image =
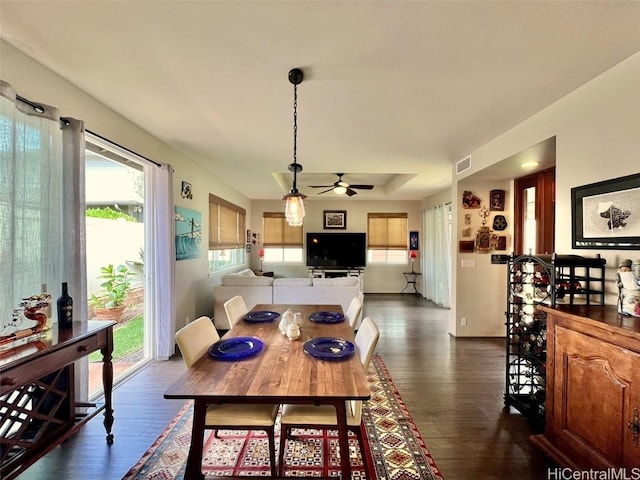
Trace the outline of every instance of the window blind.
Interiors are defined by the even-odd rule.
[[[303,230],[302,226],[293,227],[288,224],[285,217],[284,212],[263,212],[263,246],[266,248],[270,247],[285,248],[303,248]]]
[[[408,246],[407,213],[368,213],[368,248],[376,250],[406,250]]]
[[[246,210],[234,204],[212,194],[209,194],[209,249],[213,250],[232,249],[243,248],[245,241]]]

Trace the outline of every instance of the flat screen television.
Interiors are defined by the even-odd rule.
[[[307,232],[306,237],[306,244],[307,266],[315,268],[335,268],[342,269],[366,267],[366,233],[317,233]]]

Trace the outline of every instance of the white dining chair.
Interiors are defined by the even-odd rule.
[[[230,326],[232,327],[239,322],[242,318],[249,310],[245,302],[244,298],[240,295],[236,295],[228,300],[224,303],[224,308],[229,321]]]
[[[337,424],[336,410],[333,406],[327,405],[286,404],[282,405],[279,460],[279,473],[282,477],[283,469],[284,453],[287,439],[291,437],[291,428],[318,429],[336,428]],[[378,327],[371,317],[365,317],[362,322],[355,336],[355,343],[362,366],[366,372],[373,356],[380,334]],[[351,400],[346,402],[347,424],[348,429],[356,435],[363,460],[365,471],[365,478],[369,478],[367,457],[365,453],[363,437],[364,433],[361,425],[362,417],[362,401]]]
[[[270,463],[272,476],[276,477],[275,444],[275,424],[279,405],[267,404],[239,404],[225,403],[223,404],[211,404],[207,406],[205,421],[205,429],[213,430],[217,438],[217,430],[222,429],[249,430],[261,430],[266,432],[268,438]],[[210,317],[202,316],[182,328],[175,334],[175,338],[187,368],[191,368],[199,359],[205,355],[212,344],[219,340],[219,335]]]
[[[352,300],[347,310],[345,315],[351,328],[351,329],[355,331],[361,314],[363,305],[362,305],[361,301],[357,295]]]

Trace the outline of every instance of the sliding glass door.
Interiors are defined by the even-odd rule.
[[[145,262],[145,252],[148,241],[145,226],[145,219],[151,212],[145,198],[146,169],[151,168],[148,161],[91,133],[87,133],[86,144],[86,226],[88,314],[89,319],[107,319],[117,322],[114,332],[114,347],[113,362],[115,383],[120,382],[152,358],[151,343],[153,325],[148,314],[148,305],[152,305],[152,289],[145,288],[147,276],[151,275]],[[97,352],[89,357],[89,398],[102,394],[101,355]]]

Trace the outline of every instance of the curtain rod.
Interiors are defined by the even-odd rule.
[[[36,112],[40,113],[44,113],[46,109],[40,104],[38,104],[16,94],[16,99],[32,107]]]
[[[113,144],[120,148],[137,156],[156,165],[156,166],[160,167],[163,165],[161,164],[142,155],[141,155],[134,151],[114,142],[90,130],[86,129],[86,131],[95,136],[105,141]]]
[[[112,143],[120,148],[140,157],[149,162],[159,167],[162,165],[157,162],[135,152],[106,138],[87,129],[84,130],[99,138],[105,141]],[[42,105],[29,100],[21,96],[16,94],[16,99],[28,105],[33,108],[36,112],[41,114],[45,112],[46,108]],[[59,120],[67,125],[70,123],[65,117],[60,117]]]

